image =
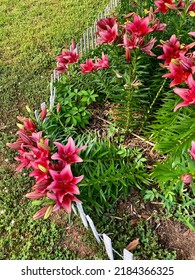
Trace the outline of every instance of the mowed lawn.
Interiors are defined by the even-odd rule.
[[[109,0],[37,0],[1,0],[0,5],[0,74],[1,78],[0,85],[0,148],[1,152],[0,159],[0,259],[74,259],[78,258],[74,251],[62,246],[65,238],[70,238],[70,244],[74,243],[71,238],[66,236],[66,229],[67,225],[64,219],[65,215],[57,221],[49,220],[45,221],[43,220],[33,221],[32,217],[36,210],[24,196],[30,190],[33,183],[31,179],[23,173],[18,175],[15,171],[16,163],[13,161],[14,153],[11,149],[6,148],[6,142],[12,142],[16,129],[17,115],[26,115],[25,105],[28,104],[32,109],[39,108],[41,102],[47,101],[50,95],[49,88],[50,77],[56,65],[55,57],[58,55],[63,47],[70,44],[72,37],[77,41],[87,28],[92,25],[99,12],[101,12],[109,2]]]
[[[37,108],[41,102],[48,100],[50,75],[56,64],[55,57],[65,45],[70,44],[72,37],[77,41],[87,28],[92,25],[99,12],[101,12],[110,1],[108,0],[50,0],[1,0],[0,7],[0,40],[1,44],[0,49],[1,62],[0,63],[1,81],[0,85],[1,91],[0,110],[1,122],[0,127],[12,128],[15,122],[15,117],[19,114],[23,114],[26,103]]]

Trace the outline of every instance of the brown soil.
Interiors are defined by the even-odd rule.
[[[66,247],[71,251],[75,253],[75,254],[78,258],[87,259],[93,259],[93,260],[97,259],[97,255],[99,248],[98,244],[97,244],[95,238],[93,241],[93,246],[87,244],[87,238],[83,238],[87,236],[88,236],[89,230],[87,230],[84,226],[80,224],[80,217],[76,218],[72,221],[72,225],[69,224],[68,220],[64,214],[64,210],[60,210],[58,213],[54,213],[51,217],[56,223],[57,224],[64,228],[66,232],[66,238],[61,244],[61,246],[65,246]]]
[[[193,232],[182,224],[181,222],[170,219],[163,217],[163,210],[161,204],[149,203],[142,203],[138,192],[134,190],[128,198],[127,197],[127,202],[120,202],[118,207],[118,211],[119,215],[130,215],[130,221],[133,227],[134,226],[138,225],[141,219],[149,221],[150,225],[157,234],[158,235],[159,243],[165,248],[172,251],[172,250],[176,251],[177,259],[180,260],[195,260],[195,232]],[[133,203],[132,201],[132,197],[134,197]]]
[[[156,231],[159,237],[159,242],[161,243],[167,248],[171,249],[176,250],[177,254],[177,259],[182,260],[195,260],[195,232],[190,231],[190,229],[187,229],[182,223],[169,220],[163,219],[159,221],[159,226]]]

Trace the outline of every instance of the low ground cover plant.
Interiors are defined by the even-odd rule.
[[[195,187],[194,183],[195,169],[195,141],[194,124],[195,84],[195,25],[194,21],[195,5],[194,1],[174,1],[170,0],[148,1],[130,1],[125,0],[114,14],[100,19],[97,23],[97,48],[84,54],[80,55],[73,39],[71,50],[64,49],[56,58],[57,64],[56,70],[60,75],[60,80],[55,83],[56,93],[54,103],[48,107],[43,105],[41,111],[35,115],[28,109],[29,117],[18,117],[20,122],[17,141],[7,145],[19,153],[15,158],[19,163],[17,171],[27,168],[31,170],[29,176],[35,178],[35,184],[30,193],[26,194],[28,198],[33,199],[38,211],[33,215],[34,219],[47,218],[54,212],[62,208],[70,215],[71,209],[71,203],[80,200],[88,211],[94,209],[99,215],[111,204],[115,202],[120,198],[125,198],[132,188],[138,189],[144,200],[157,201],[162,203],[167,212],[180,220],[191,229],[195,230],[194,218],[195,214]],[[154,144],[153,150],[157,151],[159,155],[158,161],[152,161],[152,168],[148,168],[148,159],[142,150],[132,147],[130,140],[133,134],[144,140]],[[98,106],[102,107],[109,103],[110,110],[105,114],[101,124],[105,124],[104,135],[100,136],[93,127],[93,120],[97,117],[94,110]]]

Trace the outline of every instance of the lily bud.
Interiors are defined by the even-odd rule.
[[[40,119],[42,122],[44,120],[47,114],[47,110],[46,107],[43,107],[41,112]]]
[[[190,184],[190,183],[192,180],[192,175],[190,174],[183,174],[181,177],[182,182],[186,184]]]
[[[20,129],[24,129],[24,126],[22,124],[18,123],[17,124],[18,128]]]
[[[59,102],[56,107],[57,113],[59,113],[61,108],[61,106]]]
[[[44,216],[44,219],[47,219],[50,215],[51,214],[54,207],[54,205],[50,205],[47,209],[47,210]]]
[[[42,208],[38,211],[37,211],[33,217],[33,221],[34,220],[38,219],[44,216],[47,211],[48,207],[49,206],[46,206]]]
[[[46,195],[42,193],[33,192],[29,192],[31,193],[26,194],[26,197],[30,199],[39,199],[45,197]]]
[[[28,113],[31,113],[31,110],[28,105],[26,105],[26,109]]]

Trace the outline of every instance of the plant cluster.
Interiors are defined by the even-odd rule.
[[[193,229],[194,205],[194,189],[192,177],[194,176],[194,143],[195,139],[194,126],[195,111],[193,106],[195,97],[195,84],[194,27],[193,19],[195,8],[194,1],[174,1],[170,0],[144,1],[139,6],[137,1],[133,1],[129,6],[129,1],[125,0],[116,14],[100,19],[97,23],[97,48],[82,56],[78,53],[76,45],[72,40],[71,50],[64,49],[56,58],[57,64],[56,70],[61,76],[60,81],[55,84],[57,90],[55,105],[48,111],[43,107],[39,120],[34,121],[19,118],[23,124],[18,133],[20,137],[15,143],[8,145],[17,150],[20,155],[15,159],[21,162],[19,169],[25,167],[34,169],[29,175],[35,177],[36,181],[33,193],[26,195],[30,198],[41,198],[43,203],[46,196],[49,202],[35,217],[47,217],[53,211],[63,208],[70,214],[71,201],[77,201],[76,195],[80,193],[81,200],[90,208],[92,204],[99,210],[121,196],[127,194],[130,188],[137,186],[145,195],[145,199],[161,199],[168,210],[179,218],[185,212],[189,217],[182,220]],[[109,115],[109,120],[116,129],[120,135],[121,142],[110,141],[109,136],[100,139],[93,133],[89,133],[92,111],[90,105],[95,106],[96,102],[102,104],[107,101],[114,105],[115,111]],[[125,145],[128,138],[133,131],[151,138],[155,145],[154,149],[162,152],[165,160],[157,164],[150,175],[144,164],[145,160],[141,152]],[[78,152],[87,145],[82,157],[84,162],[78,166],[74,164],[71,170],[70,164],[78,162]],[[76,184],[82,180],[83,176],[73,177],[73,170],[77,175],[81,171],[85,178],[80,184],[81,194]],[[72,136],[81,147],[76,149]],[[158,184],[157,188],[150,188],[150,183]],[[179,96],[184,100],[177,105]],[[169,73],[163,74],[164,69],[168,69]],[[164,64],[159,64],[159,60],[164,60]],[[179,21],[177,25],[176,22],[179,14]],[[172,79],[169,86],[168,78]],[[180,83],[181,87],[174,87]]]
[[[57,141],[53,143],[58,149],[57,153],[53,153],[49,143],[49,139],[42,136],[42,131],[36,131],[36,125],[31,118],[17,117],[22,124],[18,124],[19,130],[17,133],[20,137],[13,143],[8,143],[7,146],[15,150],[20,154],[14,158],[20,163],[16,170],[21,172],[23,168],[31,168],[34,170],[28,175],[35,178],[35,184],[32,188],[33,191],[26,195],[27,198],[37,200],[36,205],[44,205],[33,217],[33,219],[38,219],[42,217],[47,218],[49,217],[51,213],[57,211],[62,207],[67,213],[71,213],[71,202],[74,201],[80,202],[74,195],[80,193],[79,189],[77,185],[83,178],[84,176],[74,177],[71,169],[71,165],[78,162],[82,162],[82,159],[78,155],[79,152],[87,146],[76,148],[73,139],[69,137],[67,145],[63,145]],[[46,108],[44,107],[40,115],[40,120],[44,119],[46,115]]]

